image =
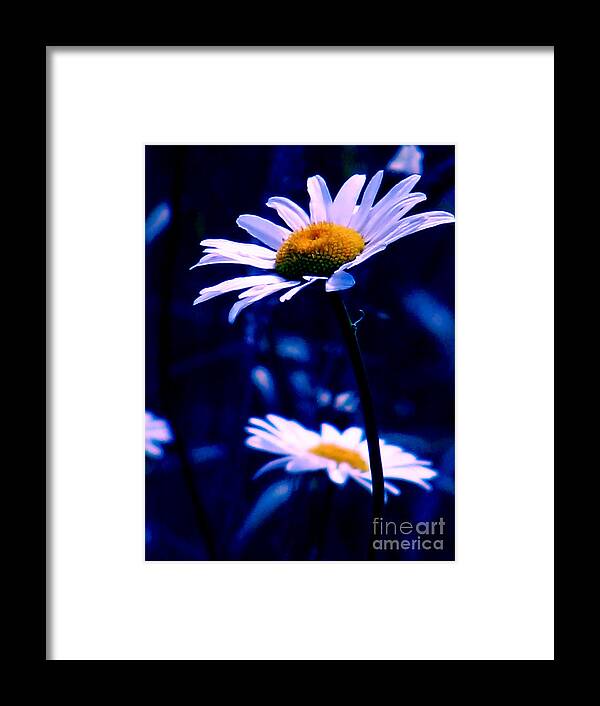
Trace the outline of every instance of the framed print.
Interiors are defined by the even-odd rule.
[[[53,660],[303,660],[541,660],[554,659],[553,471],[554,47],[46,47],[48,196],[50,428],[47,479],[48,612],[47,659]]]

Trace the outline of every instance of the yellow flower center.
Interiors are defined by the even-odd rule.
[[[369,469],[368,465],[359,453],[337,445],[329,443],[320,443],[308,450],[318,456],[341,463],[346,463],[355,468],[366,473]]]
[[[295,231],[283,242],[276,255],[275,268],[280,275],[293,279],[306,275],[321,276],[330,276],[342,265],[353,260],[361,253],[365,246],[365,241],[358,232],[350,228],[327,222],[313,223],[301,230]]]

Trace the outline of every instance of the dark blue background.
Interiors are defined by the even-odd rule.
[[[392,159],[398,146],[151,147],[146,147],[146,217],[161,203],[167,203],[172,217],[166,228],[146,245],[146,408],[170,421],[175,437],[161,460],[146,459],[146,558],[151,560],[212,559],[362,560],[366,558],[370,508],[370,494],[351,480],[343,488],[330,483],[325,473],[288,474],[276,470],[253,481],[254,472],[272,456],[244,447],[247,417],[277,413],[315,429],[324,421],[340,426],[362,425],[359,407],[335,405],[335,396],[356,389],[333,315],[319,286],[310,287],[284,305],[274,295],[245,310],[233,326],[226,321],[235,293],[192,306],[200,288],[257,271],[238,265],[214,265],[189,271],[201,256],[200,239],[218,236],[251,243],[251,237],[234,224],[239,214],[252,212],[279,222],[276,213],[264,205],[269,196],[288,196],[308,210],[307,177],[321,173],[333,194],[350,175],[363,172],[369,178]],[[454,556],[454,226],[443,225],[408,236],[353,270],[357,285],[343,294],[351,314],[366,311],[358,330],[377,408],[381,436],[428,460],[440,473],[431,492],[401,481],[402,496],[389,498],[385,519],[400,522],[446,519],[445,551],[406,551],[385,553],[389,560],[453,560]],[[454,210],[454,147],[424,146],[424,175],[414,191],[424,191],[429,198],[413,211]],[[406,176],[386,171],[380,195]]]

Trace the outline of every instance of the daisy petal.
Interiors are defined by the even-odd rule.
[[[346,270],[354,267],[362,263],[374,255],[386,249],[388,245],[401,238],[419,231],[433,227],[442,224],[455,222],[455,218],[452,214],[444,212],[427,212],[429,213],[420,214],[403,219],[393,230],[386,235],[376,237],[370,241],[363,252],[354,260],[344,265],[340,269]]]
[[[383,457],[386,465],[392,467],[419,465],[431,465],[431,461],[419,461],[416,456],[403,450],[402,448],[394,445],[386,445],[382,450]]]
[[[295,438],[288,434],[283,434],[279,431],[271,427],[266,428],[262,426],[249,426],[244,429],[249,435],[264,438],[269,441],[280,444],[282,452],[293,454],[300,452],[304,452],[306,445],[300,442]]]
[[[261,438],[269,442],[279,446],[282,453],[290,454],[297,452],[296,445],[289,438],[270,431],[254,427],[246,427],[246,430],[250,436]]]
[[[290,437],[295,440],[298,445],[304,448],[308,448],[317,444],[321,441],[318,434],[305,428],[297,422],[289,420],[274,414],[267,414],[267,420],[273,425],[285,436]]]
[[[274,259],[276,255],[275,251],[260,245],[245,243],[241,243],[224,239],[211,238],[200,241],[200,245],[220,251],[224,254],[237,254],[267,259]]]
[[[329,221],[329,211],[332,201],[326,182],[320,175],[315,175],[307,180],[307,189],[310,196],[310,209],[311,223]]]
[[[353,449],[357,447],[360,443],[362,439],[363,434],[363,430],[358,427],[350,427],[343,432],[342,437],[343,444],[349,448]]]
[[[329,277],[326,284],[326,291],[329,292],[344,290],[352,287],[355,283],[354,277],[343,270],[339,270]]]
[[[297,285],[299,282],[281,282],[280,284],[276,284],[265,288],[265,291],[262,291],[255,296],[241,299],[234,304],[229,313],[228,320],[232,325],[241,311],[252,304],[269,295],[283,289]]]
[[[329,217],[332,222],[343,226],[347,226],[351,218],[359,196],[366,179],[366,175],[352,175],[343,185],[340,189],[329,211]]]
[[[379,211],[392,205],[406,196],[412,189],[420,179],[420,175],[411,175],[394,186],[373,208],[371,212],[373,216]]]
[[[269,471],[286,465],[293,457],[291,456],[284,456],[280,458],[269,462],[262,466],[255,474],[253,478],[255,479],[259,477],[265,473]]]
[[[267,201],[266,205],[271,208],[275,209],[280,217],[293,231],[302,229],[309,225],[310,221],[309,217],[302,208],[289,199],[282,197],[272,197]]]
[[[274,275],[252,275],[250,276],[239,277],[224,281],[216,285],[202,289],[199,293],[200,296],[194,301],[194,305],[225,293],[264,284],[274,284],[284,282],[284,278]]]
[[[246,290],[242,292],[238,295],[238,299],[244,299],[250,297],[255,297],[269,291],[276,291],[280,287],[276,284],[266,283],[268,284],[259,284]],[[290,286],[300,283],[298,282],[289,282]],[[274,290],[270,289],[274,286],[278,288]]]
[[[275,453],[279,454],[284,453],[288,453],[287,449],[281,445],[275,440],[269,440],[265,438],[254,435],[246,439],[245,444],[250,447],[253,448],[271,453]]]
[[[407,235],[442,224],[455,223],[455,218],[452,214],[445,212],[427,212],[427,213],[411,216],[403,220],[395,230],[391,234],[384,238],[383,242],[388,245]]]
[[[324,460],[311,454],[297,456],[287,463],[286,467],[286,471],[297,472],[320,470],[324,468],[325,464]]]
[[[327,443],[339,443],[341,436],[340,432],[332,425],[325,423],[321,424],[321,436],[323,441]]]
[[[246,257],[240,255],[217,253],[213,251],[205,255],[190,269],[211,264],[239,264],[252,266],[261,269],[274,269],[275,265],[275,261],[260,258]]]
[[[390,468],[385,468],[384,473],[386,478],[391,478],[408,481],[416,484],[427,490],[431,490],[432,488],[431,484],[427,482],[427,480],[435,477],[439,474],[432,469],[424,468],[421,466],[412,466],[414,467]]]
[[[347,481],[348,473],[343,471],[337,464],[333,463],[334,464],[328,464],[327,471],[330,479],[335,483],[339,485],[343,485]]]
[[[315,279],[310,279],[310,280],[290,290],[280,297],[280,302],[284,302],[287,301],[304,288],[316,281]]]
[[[380,186],[382,181],[384,172],[381,170],[375,174],[365,189],[361,203],[351,220],[349,224],[353,229],[360,231],[368,215]]]
[[[268,246],[276,250],[279,248],[284,239],[290,235],[291,231],[258,216],[245,214],[240,216],[235,223],[254,237],[260,240]]]
[[[363,474],[351,474],[353,479],[371,492],[372,492],[372,483],[370,479]],[[384,486],[385,490],[396,496],[402,493],[395,485],[391,484],[393,483],[384,482]]]
[[[367,248],[363,252],[359,257],[343,266],[344,270],[352,268],[360,264],[368,259],[374,255],[386,249],[387,246],[385,244],[371,249]]]
[[[354,473],[350,476],[361,485],[371,492],[372,492],[372,485],[370,480],[364,477],[364,474]]]
[[[370,217],[365,224],[363,231],[365,239],[368,243],[375,242],[384,231],[390,232],[392,225],[397,225],[402,216],[417,204],[427,199],[425,194],[419,192],[415,192],[397,202],[388,208],[382,209],[375,215]]]

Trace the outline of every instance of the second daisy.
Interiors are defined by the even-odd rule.
[[[368,460],[368,448],[362,428],[351,427],[342,432],[328,424],[322,424],[320,433],[309,430],[297,422],[270,413],[265,419],[252,417],[246,430],[249,435],[246,440],[246,446],[280,456],[261,467],[256,475],[278,468],[291,472],[325,471],[335,484],[344,485],[349,478],[371,491],[372,483]],[[428,481],[437,475],[430,462],[422,460],[398,446],[389,444],[380,438],[380,445],[386,489],[396,496],[401,490],[387,479],[412,482],[427,490],[433,488]]]

